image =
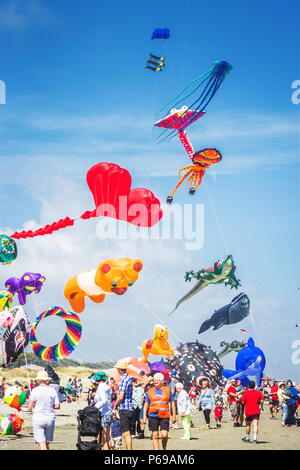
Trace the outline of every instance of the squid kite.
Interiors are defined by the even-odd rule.
[[[215,263],[213,267],[201,270],[195,273],[194,271],[187,272],[185,277],[185,281],[191,281],[194,277],[198,281],[192,289],[179,300],[170,315],[184,302],[189,299],[210,284],[221,284],[230,285],[231,288],[235,287],[236,288],[241,285],[239,280],[235,277],[234,273],[236,268],[233,259],[232,255],[228,255],[227,257],[222,260]]]
[[[166,105],[161,111],[162,113],[169,105],[173,105],[169,114],[158,121],[153,125],[165,128],[159,137],[161,137],[166,134],[161,141],[167,140],[177,134],[189,157],[192,161],[192,164],[184,167],[179,170],[179,181],[167,199],[167,203],[171,203],[176,192],[183,182],[186,180],[186,185],[189,185],[189,194],[194,195],[201,183],[206,169],[212,164],[220,162],[222,158],[221,152],[214,148],[205,148],[195,152],[193,147],[187,136],[185,129],[205,114],[205,109],[232,68],[228,62],[222,61],[216,61],[211,69],[195,79],[187,85],[177,97]],[[174,106],[186,104],[179,109]],[[193,97],[190,104],[187,105],[190,97]],[[186,172],[181,176],[182,171]]]

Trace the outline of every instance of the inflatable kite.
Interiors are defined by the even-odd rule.
[[[131,189],[131,175],[127,170],[112,163],[103,162],[95,165],[88,170],[86,178],[89,188],[92,193],[95,204],[95,210],[84,212],[78,219],[84,220],[96,217],[110,217],[119,220],[123,220],[140,227],[151,227],[159,222],[162,216],[162,211],[160,202],[150,190],[143,188],[135,188]],[[71,219],[67,217],[34,231],[31,230],[19,232],[15,232],[10,236],[16,239],[29,238],[46,235],[67,227],[74,225],[76,219]]]
[[[12,307],[13,299],[13,295],[11,292],[7,291],[0,291],[0,311],[3,311]]]
[[[7,405],[18,410],[19,411],[21,411],[21,406],[23,406],[26,401],[26,394],[25,390],[21,387],[17,386],[10,386],[12,387],[8,387],[5,391],[4,400]]]
[[[181,168],[178,173],[180,179],[167,199],[167,203],[171,203],[173,201],[173,197],[181,185],[186,179],[186,185],[189,185],[189,194],[193,196],[201,183],[206,170],[211,165],[220,162],[222,158],[221,152],[214,148],[206,148],[196,152],[195,151],[184,130],[187,125],[187,116],[189,120],[193,119],[193,122],[202,117],[205,113],[193,110],[188,110],[186,106],[184,106],[178,110],[176,108],[172,109],[170,114],[154,124],[156,126],[171,129],[176,129],[178,132],[179,138],[193,164]],[[186,171],[182,177],[181,175],[182,171]]]
[[[185,181],[189,188],[189,194],[194,195],[201,183],[206,170],[211,165],[220,162],[222,158],[221,152],[214,148],[205,148],[195,152],[193,147],[187,136],[185,129],[203,115],[205,109],[232,68],[230,64],[224,61],[216,61],[211,69],[195,79],[188,85],[184,89],[177,97],[166,105],[160,112],[161,113],[167,108],[171,109],[170,113],[166,116],[165,115],[153,125],[165,128],[159,137],[166,135],[161,141],[163,141],[177,134],[185,150],[192,162],[192,164],[181,168],[178,173],[180,179],[167,199],[167,203],[172,203],[174,196],[181,184]],[[183,105],[180,109],[175,108],[180,104]],[[192,96],[190,104],[187,103]],[[185,171],[182,177],[181,171]]]
[[[5,281],[5,286],[9,292],[13,294],[18,293],[18,300],[21,305],[26,305],[26,296],[34,292],[35,293],[39,293],[46,279],[46,278],[39,273],[26,272],[19,278],[14,277],[10,278]]]
[[[168,357],[166,358],[171,358],[175,351],[170,345],[168,341],[168,329],[161,325],[155,325],[153,337],[152,339],[146,340],[143,343],[141,348],[143,355],[142,361],[147,361],[150,354],[157,355],[162,355]]]
[[[77,313],[83,312],[85,305],[85,296],[96,303],[101,303],[104,301],[106,294],[112,294],[123,295],[127,290],[131,286],[138,280],[138,275],[143,267],[141,260],[137,259],[133,260],[129,258],[121,258],[119,259],[108,259],[101,262],[96,269],[88,271],[78,274],[69,280],[65,285],[64,294],[73,310]]]
[[[151,372],[147,362],[141,360],[140,358],[132,357],[133,358],[129,358],[127,371],[128,375],[132,376],[138,380],[142,380],[146,378],[150,373]]]
[[[41,359],[47,361],[58,361],[70,355],[78,345],[82,332],[82,327],[80,319],[76,314],[67,311],[60,307],[54,306],[41,313],[35,320],[31,327],[30,336],[30,340],[33,352]],[[64,320],[66,325],[66,333],[62,340],[57,344],[53,346],[44,346],[37,341],[36,332],[37,327],[42,320],[51,316],[58,316]]]
[[[9,264],[16,259],[17,255],[17,246],[15,241],[10,237],[6,235],[0,235],[0,262],[3,264]]]
[[[170,35],[170,30],[167,28],[157,28],[152,32],[152,36],[151,38],[152,40],[157,39],[169,39]]]
[[[224,385],[224,380],[222,377],[222,372],[223,368],[215,352],[214,352],[208,347],[196,341],[197,342],[189,342],[184,344],[180,343],[172,359],[169,361],[170,369],[175,370],[176,376],[184,385],[186,390],[188,390],[193,382],[195,382],[199,385],[204,378],[209,380],[212,388]]]
[[[245,341],[241,341],[235,340],[230,343],[223,341],[220,344],[220,348],[222,348],[218,351],[217,355],[219,358],[219,359],[223,357],[229,353],[233,351],[238,353],[240,351],[247,346],[247,343]]]
[[[5,310],[0,312],[0,327],[6,327],[10,325],[11,324],[14,317],[14,314],[9,309],[5,308]]]
[[[151,372],[155,372],[154,373],[158,372],[162,372],[162,371],[167,369],[168,366],[162,361],[158,361],[150,364],[150,368]]]
[[[17,415],[13,414],[8,414],[1,418],[0,419],[0,424],[2,431],[2,435],[14,435],[21,431],[23,424],[24,420]]]
[[[247,346],[242,349],[237,355],[235,363],[236,369],[235,371],[226,369],[223,370],[223,375],[228,379],[237,379],[241,380],[243,386],[247,386],[250,380],[254,377],[256,380],[256,384],[260,386],[263,375],[264,370],[266,363],[266,359],[264,354],[262,350],[256,346],[254,340],[250,337],[247,342]]]
[[[162,71],[162,67],[165,67],[165,57],[160,57],[150,53],[150,57],[151,58],[147,59],[147,63],[146,68],[150,69],[152,71]]]
[[[220,328],[225,325],[229,325],[237,323],[241,321],[249,315],[250,309],[250,301],[248,295],[241,293],[233,298],[229,305],[228,304],[215,311],[211,318],[203,322],[199,330],[198,334],[200,334],[207,330],[212,326],[214,331]]]
[[[203,112],[206,108],[220,87],[225,78],[232,69],[232,67],[227,61],[214,61],[213,67],[200,76],[194,79],[173,99],[166,104],[160,111],[161,114],[170,109],[175,108],[179,105],[185,105],[186,108],[184,113],[177,118],[181,121],[180,128],[182,129],[187,127],[193,123],[198,118],[198,114]],[[160,136],[167,133],[167,129],[172,129],[163,140],[164,140],[177,134],[178,130],[175,125],[171,128],[167,128]],[[187,112],[195,108],[192,115]]]
[[[10,314],[12,315],[12,319],[9,323],[3,335],[1,342],[2,352],[2,356],[3,362],[2,367],[6,367],[14,363],[17,359],[24,351],[29,342],[29,322],[23,309],[21,306],[16,306],[10,310]]]
[[[232,255],[229,255],[221,261],[217,261],[214,265],[214,267],[203,269],[195,273],[193,271],[187,272],[185,277],[185,281],[190,281],[194,278],[198,280],[195,286],[184,296],[177,302],[175,307],[169,315],[173,313],[180,305],[203,289],[210,284],[221,284],[230,285],[231,288],[240,286],[240,281],[235,277],[234,273],[236,268],[233,259]]]

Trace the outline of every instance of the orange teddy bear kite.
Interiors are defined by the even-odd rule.
[[[94,303],[100,303],[104,301],[106,294],[114,293],[118,295],[122,295],[126,292],[128,287],[133,285],[134,282],[138,280],[138,273],[142,270],[143,266],[142,261],[138,259],[133,260],[129,258],[121,258],[117,259],[107,259],[100,263],[96,269],[78,274],[66,282],[64,293],[73,311],[77,313],[83,312],[85,305],[85,296],[89,297]]]
[[[142,345],[141,349],[143,354],[142,361],[147,361],[150,354],[159,355],[163,355],[169,358],[176,352],[172,349],[168,341],[168,330],[164,326],[160,325],[155,325],[153,339],[145,340]]]

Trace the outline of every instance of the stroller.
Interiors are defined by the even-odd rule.
[[[101,420],[100,416],[99,411],[95,406],[87,406],[82,410],[78,410],[77,418],[78,424],[78,441],[76,445],[78,450],[101,450],[101,445],[96,439],[92,440],[85,441],[81,440],[81,437],[87,437],[87,436],[96,438],[100,433],[100,443],[101,441]]]

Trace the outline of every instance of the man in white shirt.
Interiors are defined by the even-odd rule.
[[[33,425],[33,430],[35,442],[39,443],[40,450],[49,450],[49,442],[53,440],[54,429],[55,425],[55,410],[60,409],[60,404],[57,392],[48,384],[51,380],[46,371],[39,371],[35,380],[40,384],[32,390],[28,407],[28,411],[33,411],[33,417],[32,421]]]

